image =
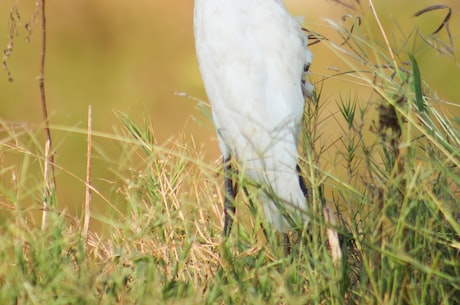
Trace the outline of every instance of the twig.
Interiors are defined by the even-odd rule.
[[[7,74],[8,81],[12,83],[13,79],[12,74],[8,66],[8,60],[12,53],[14,48],[14,43],[15,35],[16,37],[18,31],[17,29],[18,25],[17,25],[20,21],[20,16],[16,6],[15,6],[11,8],[9,18],[9,26],[8,24],[9,29],[8,42],[6,47],[3,51],[2,65]]]
[[[47,139],[45,146],[44,167],[44,171],[45,191],[43,203],[43,208],[42,221],[41,228],[45,230],[47,220],[48,208],[49,204],[51,200],[51,192],[50,194],[51,187],[49,184],[49,178],[50,160],[49,155],[50,157],[50,150],[51,142]]]
[[[48,151],[45,162],[45,182],[46,180],[45,189],[44,213],[46,213],[49,203],[52,203],[51,196],[55,195],[56,185],[54,163],[54,156],[51,133],[50,131],[45,92],[44,74],[46,51],[46,23],[45,4],[45,0],[39,0],[41,19],[42,45],[41,51],[40,68],[38,79],[41,99],[42,110],[42,114],[44,122],[44,127],[47,140],[46,143],[46,147]],[[47,224],[42,221],[42,228]],[[49,183],[49,174],[51,177],[51,183]],[[46,221],[46,217],[44,214],[43,221]]]
[[[346,8],[353,10],[356,10],[356,7],[354,5],[343,2],[345,1],[337,0],[332,0],[332,1],[345,7]],[[359,4],[360,4],[360,1],[355,1]]]
[[[399,68],[394,54],[386,34],[384,29],[379,18],[373,2],[374,1],[370,0],[369,2],[371,10],[374,16],[379,28],[384,40],[390,55],[390,57],[396,70],[400,69]]]
[[[87,142],[87,157],[86,180],[86,191],[84,211],[84,222],[83,226],[82,235],[84,242],[84,247],[86,248],[91,212],[90,210],[92,190],[91,181],[92,157],[92,108],[89,104],[88,111],[88,119]]]

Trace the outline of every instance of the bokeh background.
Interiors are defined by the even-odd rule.
[[[199,99],[206,100],[195,57],[193,39],[193,1],[137,0],[60,0],[47,2],[47,19],[48,39],[45,77],[47,98],[51,124],[55,126],[86,128],[87,108],[90,103],[93,108],[93,130],[111,133],[121,128],[121,123],[113,111],[125,112],[134,120],[141,122],[146,118],[153,125],[156,141],[160,144],[179,137],[186,141],[193,141],[197,147],[205,152],[205,159],[210,163],[220,157],[212,124],[203,114],[194,99],[176,95],[179,91]],[[8,45],[11,28],[15,24],[12,54],[6,60],[13,81],[9,83],[6,69],[0,70],[0,120],[40,126],[42,122],[37,76],[39,69],[40,43],[40,22],[36,15],[36,1],[14,0],[0,0],[0,48],[5,49]],[[441,11],[417,18],[412,15],[419,9],[439,2],[424,0],[388,0],[374,2],[391,40],[414,53],[420,65],[423,77],[443,100],[460,104],[460,68],[453,60],[439,54],[419,40],[416,46],[403,46],[403,36],[409,36],[417,28],[427,37],[438,25],[446,13]],[[336,125],[337,105],[340,97],[372,98],[372,91],[343,78],[322,79],[344,69],[343,60],[322,45],[313,45],[314,59],[312,67],[312,81],[323,84],[324,120],[321,126],[324,145],[335,142],[340,135]],[[84,198],[84,185],[71,175],[84,179],[86,162],[86,138],[84,134],[52,130],[57,152],[57,163],[69,172],[58,172],[58,199],[60,204],[73,214],[79,215]],[[359,13],[331,0],[285,0],[286,5],[293,15],[305,16],[305,27],[339,41],[339,37],[325,19],[330,19],[340,23],[343,15],[367,14],[368,19],[372,19],[365,0]],[[113,164],[96,158],[93,173],[95,186],[104,192],[113,186],[114,176]],[[460,31],[460,6],[458,0],[447,0],[442,2],[454,8],[450,26],[454,41],[458,42]],[[117,158],[117,144],[105,138],[95,138],[95,144],[113,158]],[[14,165],[12,171],[22,166],[8,156],[0,156],[2,164]],[[331,159],[323,165],[329,170],[338,166],[331,151]],[[375,39],[380,39],[376,25],[370,22],[366,25],[374,29]],[[340,1],[355,6],[360,6],[356,1]],[[10,172],[4,171],[2,179],[9,179]],[[95,196],[94,203],[105,204]],[[24,26],[31,23],[29,32]],[[458,111],[455,105],[448,110]],[[446,39],[445,33],[439,36]]]

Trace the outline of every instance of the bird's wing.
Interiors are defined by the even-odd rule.
[[[311,62],[311,55],[306,48],[306,39],[297,20],[291,17],[284,7],[279,2],[263,0],[237,0],[229,1],[197,0],[195,14],[195,31],[196,47],[201,71],[207,94],[213,108],[213,114],[216,126],[226,142],[234,142],[236,137],[240,136],[242,131],[247,134],[256,129],[265,129],[268,133],[281,127],[285,124],[292,124],[293,132],[297,134],[303,111],[304,101],[302,90],[303,67]]]
[[[302,90],[302,79],[304,75],[304,67],[311,63],[311,55],[306,48],[306,38],[298,21],[291,17],[280,0],[195,0],[195,31],[196,49],[200,68],[207,94],[212,106],[214,122],[216,126],[221,150],[224,156],[234,155],[242,164],[246,173],[256,181],[272,190],[279,198],[305,210],[305,199],[298,183],[296,170],[298,134],[301,122],[305,102]],[[274,201],[265,196],[264,205],[267,216],[280,231],[285,231],[288,225],[279,212]]]

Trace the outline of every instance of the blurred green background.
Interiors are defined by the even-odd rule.
[[[113,132],[122,125],[113,110],[125,112],[140,123],[145,117],[152,123],[158,143],[180,137],[195,142],[198,148],[204,147],[206,159],[210,162],[220,157],[212,125],[197,107],[197,102],[189,98],[176,96],[174,92],[185,92],[191,96],[206,100],[195,57],[193,41],[193,1],[127,0],[61,0],[47,2],[48,39],[45,78],[49,114],[52,125],[86,128],[88,104],[93,105],[93,127],[95,131]],[[8,68],[14,81],[9,83],[6,70],[0,70],[0,119],[9,122],[26,123],[33,126],[42,124],[39,90],[36,78],[39,70],[40,43],[41,39],[39,18],[34,19],[35,1],[15,0],[1,0],[0,5],[0,48],[5,49],[8,44],[12,23],[10,13],[16,7],[20,17],[14,16],[17,26],[12,53],[7,60]],[[417,10],[438,2],[425,0],[374,1],[390,39],[403,49],[412,50],[413,46],[402,43],[417,26],[423,34],[428,36],[443,19],[445,12],[441,11],[417,18],[412,16]],[[460,102],[460,70],[453,60],[439,54],[419,39],[413,51],[421,67],[422,76],[441,98],[454,103]],[[286,0],[286,5],[292,14],[306,16],[305,26],[339,42],[339,36],[327,25],[326,18],[340,22],[344,14],[358,14],[333,1]],[[374,97],[371,91],[344,78],[333,78],[323,82],[323,100],[326,105],[322,113],[326,120],[322,125],[322,143],[335,143],[338,137],[335,116],[339,97],[359,96],[368,99]],[[84,180],[86,167],[86,135],[53,130],[58,165]],[[84,185],[66,172],[58,170],[58,204],[78,216],[84,199]],[[346,68],[342,60],[321,44],[313,45],[314,59],[312,67],[312,79],[317,82]],[[94,185],[103,192],[113,187],[115,165],[96,158],[93,173]],[[459,2],[455,0],[443,1],[454,9],[450,26],[454,40],[458,43],[460,24]],[[119,145],[110,139],[94,138],[95,144],[116,160]],[[21,167],[17,160],[8,156],[0,156],[2,164],[13,165],[12,171]],[[95,210],[103,211],[105,203],[94,195]],[[370,22],[366,25],[374,29],[375,39],[381,39],[374,23]],[[362,2],[363,12],[372,20],[366,1]],[[326,171],[338,165],[330,160],[325,163]],[[32,22],[31,33],[26,31],[25,24]],[[2,179],[7,180],[11,172],[4,172]],[[358,6],[354,1],[342,2]],[[439,36],[446,39],[445,33]],[[334,158],[333,150],[329,155]]]

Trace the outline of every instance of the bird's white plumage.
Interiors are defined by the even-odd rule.
[[[220,148],[225,158],[232,156],[240,162],[246,174],[258,183],[267,187],[261,195],[266,216],[278,231],[285,232],[290,229],[289,223],[281,214],[275,203],[273,193],[289,212],[301,211],[305,221],[309,219],[304,213],[307,209],[306,200],[300,187],[296,167],[298,155],[297,146],[305,101],[302,90],[305,73],[304,69],[310,65],[311,54],[306,47],[307,37],[302,31],[299,22],[288,13],[281,0],[195,0],[194,25],[196,48],[200,69],[207,94],[212,106],[212,113],[218,136]],[[307,89],[311,89],[311,85],[307,84]]]

